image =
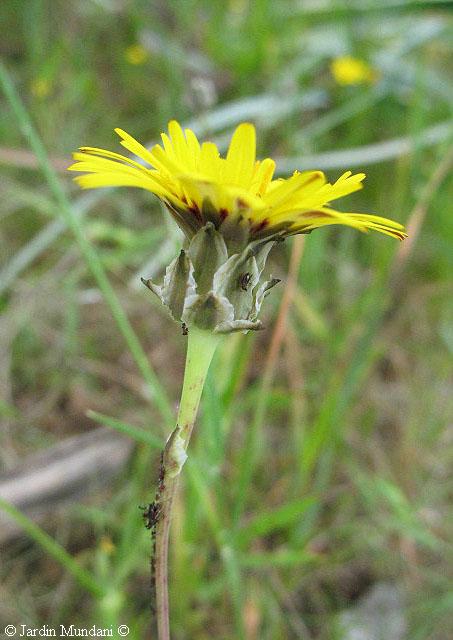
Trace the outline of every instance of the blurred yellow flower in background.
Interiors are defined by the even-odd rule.
[[[102,552],[106,554],[107,555],[112,555],[115,551],[116,548],[115,545],[109,536],[102,536],[100,540],[100,542],[99,546]]]
[[[49,80],[45,78],[41,77],[40,78],[36,78],[31,82],[30,87],[31,94],[35,97],[40,99],[44,98],[48,96],[51,90],[51,84]]]
[[[228,4],[228,7],[231,13],[238,14],[240,15],[245,13],[249,8],[249,1],[247,0],[230,0]]]
[[[149,56],[149,52],[140,44],[135,44],[127,47],[124,54],[126,60],[129,64],[137,66],[143,64],[147,60]]]
[[[341,56],[333,60],[330,66],[331,73],[337,83],[342,86],[353,85],[368,83],[372,83],[376,79],[377,75],[375,71],[368,63],[361,59],[350,56]]]

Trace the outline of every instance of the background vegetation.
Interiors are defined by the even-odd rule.
[[[247,119],[257,124],[260,155],[277,157],[280,172],[319,167],[334,178],[347,168],[367,171],[366,188],[348,199],[348,209],[375,212],[410,224],[411,238],[400,246],[390,239],[337,228],[321,230],[275,249],[270,270],[284,281],[267,301],[264,332],[225,340],[212,367],[173,525],[172,592],[174,639],[349,639],[342,614],[377,585],[396,585],[406,638],[446,640],[453,632],[451,481],[451,365],[453,348],[452,301],[452,63],[453,21],[450,2],[407,0],[364,1],[180,0],[1,0],[2,33],[1,178],[1,356],[2,474],[11,474],[30,455],[105,424],[126,432],[133,452],[104,490],[90,482],[62,508],[49,508],[36,529],[26,515],[12,514],[28,532],[5,543],[1,566],[0,617],[2,624],[128,624],[134,639],[150,636],[149,541],[138,507],[153,498],[160,441],[171,427],[181,381],[185,339],[139,282],[139,275],[158,277],[181,243],[177,230],[148,193],[129,189],[81,193],[65,172],[72,150],[83,144],[117,150],[113,127],[120,126],[142,141],[153,141],[173,116],[224,145],[234,124]],[[344,54],[364,59],[375,71],[375,80],[352,86],[340,86],[330,72],[331,61]]]

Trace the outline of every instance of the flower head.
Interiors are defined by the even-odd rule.
[[[162,286],[158,287],[149,281],[144,281],[161,299],[176,319],[218,331],[256,328],[260,325],[256,320],[262,301],[277,280],[272,279],[260,285],[260,278],[269,250],[275,242],[293,234],[308,233],[317,228],[335,224],[350,226],[361,231],[374,230],[399,239],[405,238],[404,228],[398,223],[375,215],[339,212],[330,207],[330,202],[361,189],[365,174],[346,172],[331,185],[321,171],[296,172],[287,179],[274,179],[275,162],[271,159],[256,160],[255,127],[243,122],[234,132],[226,157],[221,157],[217,146],[210,141],[200,144],[192,129],[183,130],[177,122],[170,121],[168,134],[162,133],[162,143],[148,150],[123,130],[116,129],[123,146],[143,162],[98,148],[84,147],[74,154],[75,163],[69,169],[86,174],[74,179],[84,188],[112,186],[131,186],[149,190],[163,202],[187,237],[187,246],[169,267]]]
[[[75,163],[69,169],[87,174],[74,179],[84,188],[111,186],[133,186],[151,191],[164,203],[189,239],[209,221],[221,232],[228,244],[245,246],[253,240],[280,237],[309,232],[316,228],[334,224],[347,225],[363,231],[372,229],[400,239],[404,237],[403,227],[398,223],[373,215],[339,212],[329,207],[330,202],[360,189],[366,174],[346,172],[331,185],[321,171],[296,172],[287,179],[273,179],[275,163],[272,159],[256,160],[256,144],[255,129],[252,124],[244,123],[238,126],[234,133],[225,158],[220,156],[217,146],[211,142],[200,143],[192,130],[183,130],[177,122],[171,121],[169,125],[169,135],[162,133],[162,145],[156,144],[150,151],[121,129],[115,129],[121,140],[122,146],[142,160],[143,164],[122,155],[101,149],[84,147],[74,154]]]
[[[50,93],[52,88],[50,82],[47,78],[43,77],[38,77],[31,82],[30,89],[33,96],[40,99],[46,98]]]
[[[124,53],[125,58],[128,63],[135,66],[142,65],[148,59],[149,55],[148,51],[140,44],[133,44],[126,49]]]
[[[330,67],[331,72],[336,82],[340,85],[344,86],[361,84],[373,82],[376,78],[376,73],[364,60],[350,56],[341,56],[333,60]]]

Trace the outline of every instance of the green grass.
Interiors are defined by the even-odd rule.
[[[320,230],[306,238],[283,340],[269,375],[262,377],[287,277],[291,241],[274,250],[268,269],[284,280],[265,302],[265,332],[224,340],[211,368],[175,514],[171,554],[172,620],[175,640],[217,638],[330,640],[338,637],[338,615],[378,581],[396,582],[404,592],[409,639],[444,640],[451,635],[452,577],[449,426],[453,411],[449,382],[453,349],[451,171],[453,96],[451,70],[453,23],[449,2],[331,3],[320,10],[296,2],[176,0],[164,3],[92,1],[2,0],[1,146],[0,290],[2,367],[0,409],[4,438],[0,465],[6,471],[28,454],[102,423],[136,441],[134,456],[107,492],[89,494],[37,525],[11,507],[2,505],[24,530],[24,540],[11,543],[2,554],[0,620],[6,624],[128,625],[134,638],[150,635],[149,540],[138,506],[152,500],[158,468],[158,447],[172,426],[182,377],[185,339],[139,282],[140,275],[159,278],[181,241],[149,194],[130,189],[81,193],[62,169],[74,149],[84,144],[116,149],[113,127],[120,126],[147,143],[155,139],[173,116],[224,144],[237,121],[252,120],[258,126],[259,154],[278,157],[285,173],[300,167],[308,156],[333,179],[350,166],[367,172],[366,189],[350,197],[346,206],[406,221],[417,208],[425,218],[402,267],[396,241],[343,229]],[[377,68],[381,80],[373,86],[338,87],[328,72],[331,58],[347,53],[362,57]],[[140,66],[127,62],[126,49],[140,41],[149,52]],[[13,150],[24,150],[26,168]]]

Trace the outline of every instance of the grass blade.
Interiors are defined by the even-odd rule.
[[[116,419],[97,412],[92,410],[88,410],[86,416],[92,419],[130,437],[138,442],[146,444],[154,448],[162,449],[164,445],[164,442],[144,429],[135,427],[134,426]]]
[[[279,508],[261,513],[255,517],[238,531],[236,535],[236,540],[238,545],[245,546],[251,542],[257,537],[262,537],[276,530],[293,524],[299,520],[303,515],[315,502],[315,497],[308,497],[308,498],[296,500],[283,505]]]
[[[38,544],[76,579],[82,587],[97,597],[103,597],[104,591],[91,574],[85,569],[50,536],[38,526],[12,505],[0,497],[0,508],[6,513]]]

